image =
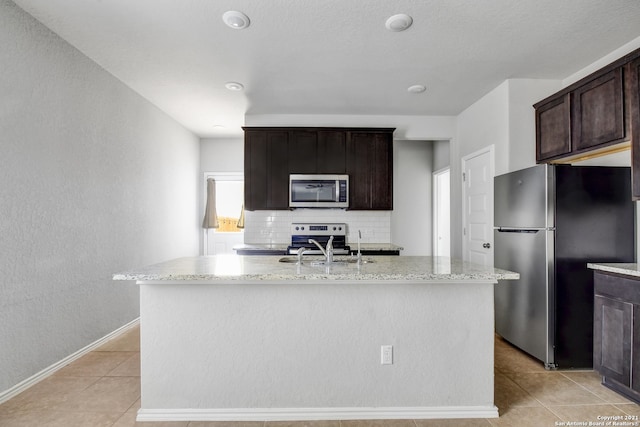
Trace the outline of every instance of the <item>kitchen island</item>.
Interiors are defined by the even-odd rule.
[[[518,274],[444,258],[381,256],[367,259],[361,266],[350,262],[318,265],[319,259],[305,258],[302,265],[278,261],[283,257],[225,256],[182,258],[114,275],[115,280],[134,280],[140,285],[141,321],[141,408],[138,413],[139,421],[204,420],[284,420],[426,418],[487,418],[499,415],[493,401],[494,347],[493,285],[499,280],[518,279]],[[382,364],[382,346],[393,346],[390,360],[392,364]]]

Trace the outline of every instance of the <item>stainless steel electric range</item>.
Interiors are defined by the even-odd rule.
[[[314,239],[324,247],[332,235],[334,238],[332,244],[334,249],[333,252],[336,255],[348,255],[350,252],[350,247],[346,245],[346,224],[342,223],[291,223],[291,243],[287,250],[287,254],[296,254],[298,250],[302,247],[306,248],[305,254],[322,254],[315,244],[309,242],[310,239]]]

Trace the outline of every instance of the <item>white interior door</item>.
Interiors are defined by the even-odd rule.
[[[434,255],[439,256],[450,257],[450,169],[448,168],[433,172],[433,199],[434,213],[433,217]]]
[[[493,183],[494,173],[493,146],[491,146],[462,158],[463,182],[463,260],[491,267],[493,266]]]

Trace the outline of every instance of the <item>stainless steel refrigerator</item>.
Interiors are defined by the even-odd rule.
[[[506,340],[543,362],[546,368],[593,368],[593,272],[586,267],[587,262],[635,262],[635,205],[631,198],[631,177],[629,167],[584,167],[564,165],[539,165],[534,167],[494,177],[494,226],[495,267],[520,272],[520,279],[516,281],[500,281],[495,289],[496,332]]]

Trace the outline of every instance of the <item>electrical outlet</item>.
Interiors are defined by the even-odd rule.
[[[386,365],[394,364],[393,363],[393,346],[391,345],[382,345],[381,348],[381,364]]]

